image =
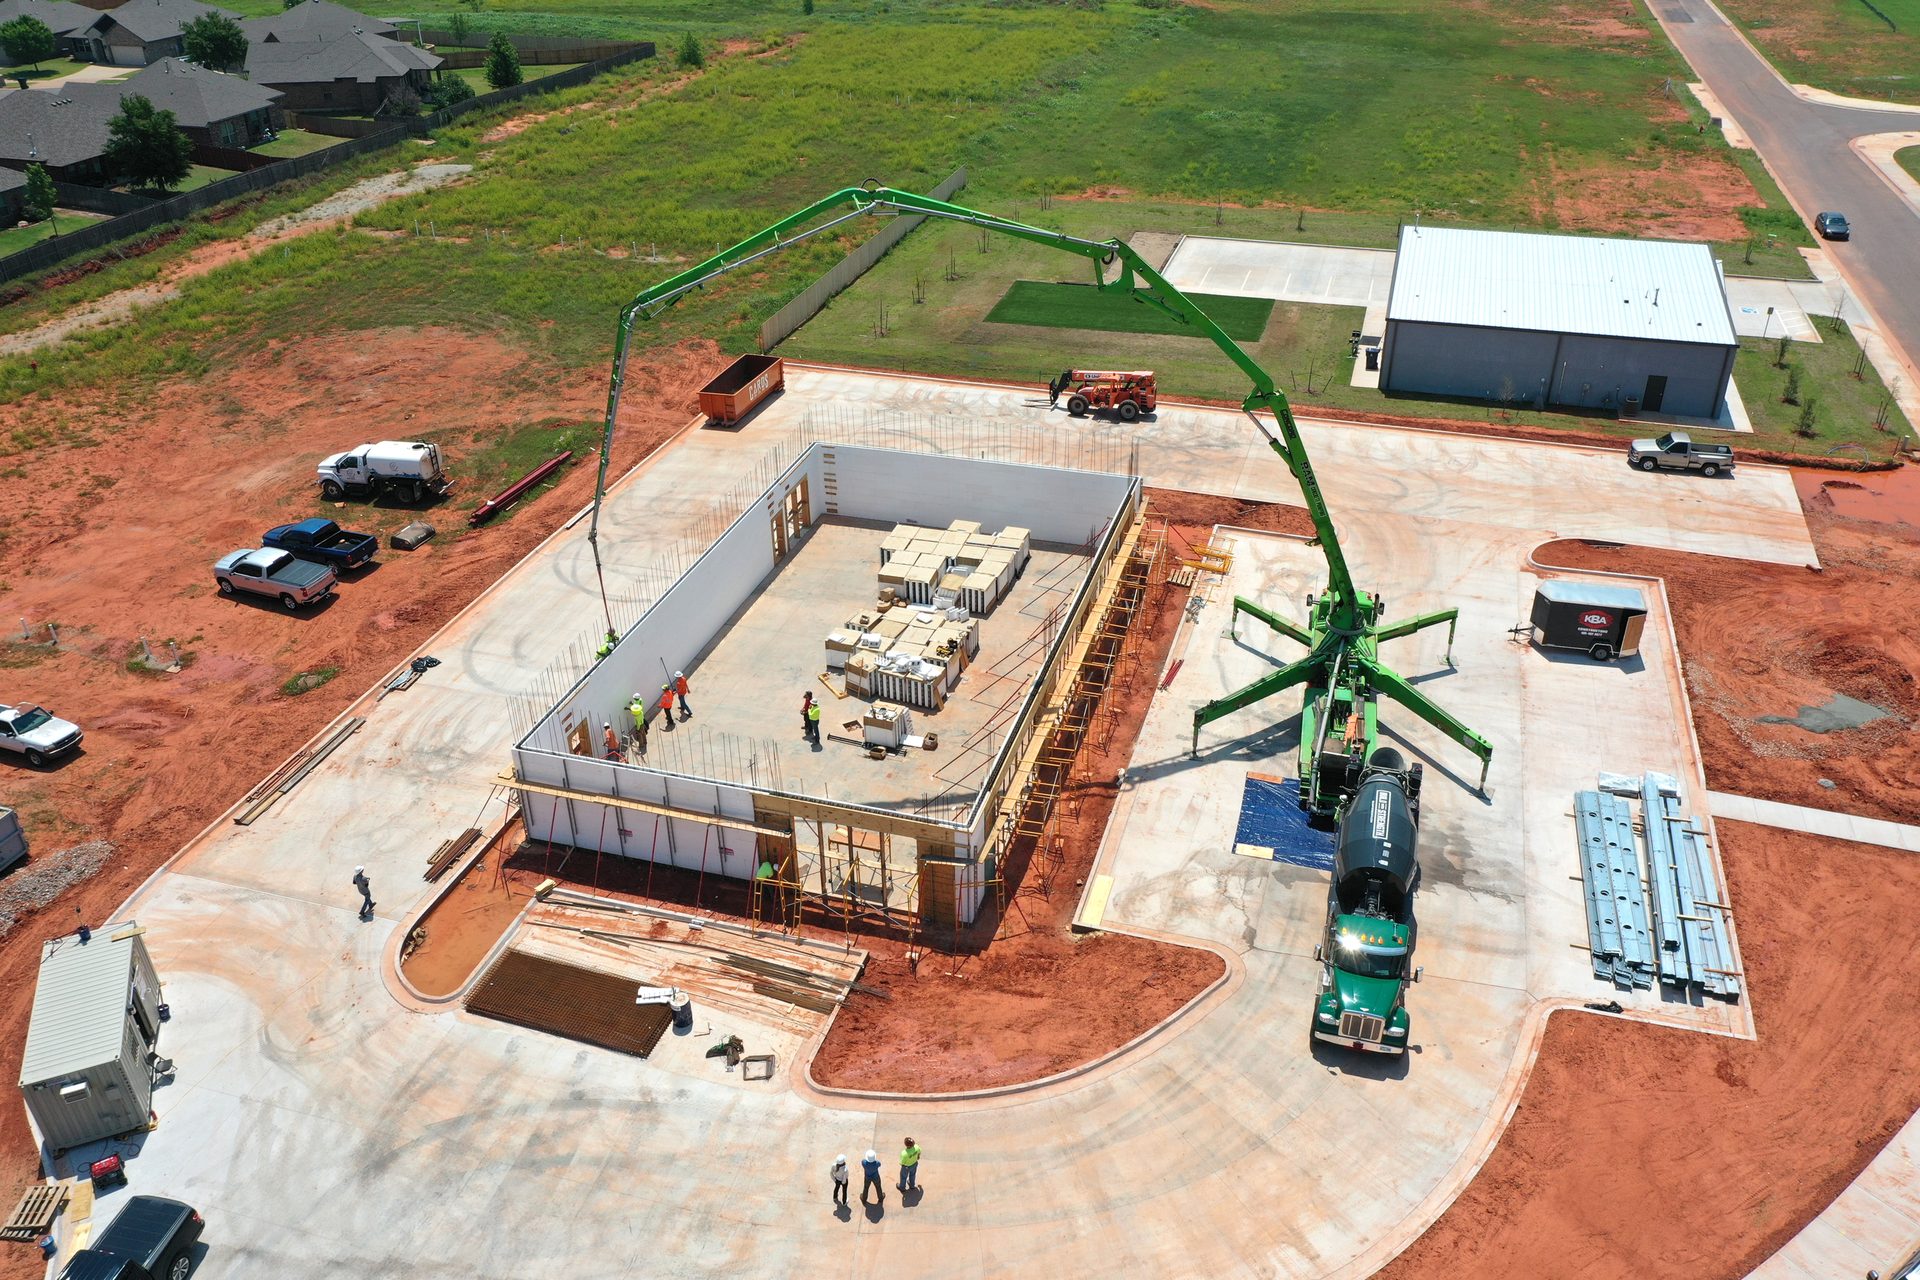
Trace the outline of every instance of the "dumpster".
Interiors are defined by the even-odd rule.
[[[1544,648],[1581,650],[1600,662],[1637,654],[1648,609],[1641,591],[1635,588],[1570,580],[1541,581],[1534,596],[1531,617],[1534,642]]]
[[[12,808],[0,806],[0,870],[4,870],[15,862],[26,857],[29,851],[28,843],[21,828],[17,814]]]
[[[745,418],[756,406],[784,385],[784,362],[781,358],[763,355],[745,355],[737,360],[699,391],[699,409],[711,419],[709,425],[733,426]]]

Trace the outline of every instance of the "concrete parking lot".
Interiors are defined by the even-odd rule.
[[[1663,612],[1655,611],[1639,668],[1556,663],[1507,640],[1531,590],[1527,551],[1552,536],[1601,538],[1798,565],[1816,559],[1787,474],[1759,465],[1718,481],[1632,472],[1618,453],[1406,430],[1309,422],[1307,438],[1360,579],[1408,611],[1457,602],[1466,614],[1450,668],[1438,632],[1392,644],[1389,659],[1496,742],[1494,776],[1481,799],[1456,748],[1390,714],[1391,732],[1432,763],[1431,917],[1423,917],[1418,1053],[1399,1067],[1309,1053],[1305,1032],[1311,925],[1325,890],[1303,873],[1221,850],[1221,792],[1258,760],[1283,771],[1285,743],[1262,732],[1298,706],[1291,698],[1212,727],[1196,767],[1183,751],[1190,705],[1266,663],[1222,634],[1223,601],[1242,590],[1285,604],[1318,582],[1318,555],[1292,540],[1237,535],[1233,575],[1195,625],[1186,673],[1154,702],[1132,766],[1136,783],[1110,834],[1111,924],[1203,940],[1237,958],[1226,988],[1168,1033],[1081,1079],[987,1102],[865,1102],[818,1097],[785,1060],[772,1084],[742,1089],[706,1060],[648,1063],[395,997],[388,955],[430,892],[418,868],[442,839],[499,811],[493,791],[535,675],[564,644],[602,628],[583,522],[554,536],[425,647],[444,663],[406,692],[353,708],[368,723],[263,819],[244,829],[222,819],[134,898],[174,1011],[163,1047],[180,1069],[132,1166],[133,1190],[181,1196],[208,1216],[204,1277],[812,1274],[967,1277],[1050,1271],[1193,1277],[1362,1275],[1405,1244],[1453,1198],[1500,1132],[1545,1010],[1561,1000],[1611,996],[1585,969],[1568,791],[1597,766],[1678,772],[1703,807]],[[1294,481],[1240,414],[1167,405],[1139,429],[1072,423],[1019,389],[794,367],[784,392],[738,432],[691,431],[616,488],[599,533],[617,593],[640,592],[684,538],[712,524],[714,496],[769,454],[822,435],[1015,459],[1136,458],[1150,485],[1294,502]],[[927,1149],[922,1198],[842,1220],[830,1211],[825,1167],[837,1152],[892,1151],[908,1131]],[[1741,1035],[1747,1008],[1671,1009],[1641,997],[1632,1011]],[[364,924],[348,879],[355,864],[368,866],[380,909]]]

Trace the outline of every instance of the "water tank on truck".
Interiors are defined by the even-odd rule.
[[[1315,953],[1323,968],[1313,1019],[1312,1038],[1353,1049],[1394,1054],[1404,1053],[1411,1031],[1404,999],[1408,983],[1419,980],[1420,971],[1411,967],[1416,931],[1413,902],[1420,874],[1417,852],[1421,767],[1408,764],[1396,750],[1384,746],[1373,753],[1340,823],[1336,839],[1325,936]]]

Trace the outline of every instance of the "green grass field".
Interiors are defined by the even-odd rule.
[[[449,75],[463,79],[479,96],[493,91],[493,86],[487,81],[484,67],[455,69],[451,71],[442,71],[441,75]],[[533,81],[571,69],[582,64],[576,63],[546,65],[525,65],[522,70],[526,80]]]
[[[653,39],[669,51],[684,30],[731,50],[685,85],[668,56],[504,111],[465,116],[433,141],[359,159],[218,223],[194,222],[176,243],[5,307],[0,331],[15,331],[101,293],[151,280],[186,253],[356,180],[425,158],[475,164],[472,179],[359,214],[355,229],[311,236],[183,282],[181,298],[27,359],[0,358],[0,400],[34,394],[56,409],[90,395],[136,395],[162,378],[192,377],[279,339],[433,324],[498,335],[554,377],[604,372],[618,309],[642,287],[832,190],[870,177],[924,191],[961,163],[972,171],[963,202],[1102,238],[1149,228],[1382,245],[1412,215],[1476,225],[1563,228],[1596,183],[1634,183],[1649,169],[1742,163],[1660,87],[1684,68],[1642,15],[1590,33],[1549,0],[1508,0],[1491,13],[1403,0],[1356,0],[1338,11],[1296,0],[1213,0],[1205,10],[1164,0],[1106,0],[1070,5],[1018,0],[823,0],[816,13],[720,0],[487,0],[475,28]],[[1194,340],[1072,329],[1036,330],[982,320],[1013,281],[1072,278],[1079,263],[998,240],[982,255],[960,237],[961,282],[932,284],[924,307],[910,302],[913,262],[934,278],[942,231],[923,228],[794,341],[805,352],[870,350],[873,298],[891,302],[898,334],[922,334],[923,349],[874,361],[946,372],[1008,367],[1046,347],[1036,372],[1109,361],[1164,370],[1170,387],[1244,392]],[[640,348],[698,337],[747,350],[760,322],[870,231],[863,221],[809,241],[684,302],[641,330]],[[1318,387],[1359,317],[1279,306],[1257,345],[1285,382]],[[546,117],[508,138],[486,139],[508,113]],[[280,0],[237,0],[246,13],[273,12]],[[453,6],[418,15],[441,25]]]
[[[345,140],[332,136],[291,128],[280,130],[273,141],[261,144],[251,149],[258,154],[286,158],[295,157],[327,148]]]
[[[37,66],[31,63],[0,66],[0,77],[9,88],[14,87],[18,78],[25,77],[29,82],[69,75],[90,65],[70,58],[57,57],[44,60]],[[0,64],[6,61],[4,53],[0,51]]]
[[[101,220],[104,215],[63,211],[57,211],[56,218],[20,227],[10,227],[0,231],[0,257],[17,252],[54,235],[57,229],[60,233],[67,233]]]
[[[1859,345],[1844,322],[1823,318],[1816,320],[1823,342],[1788,344],[1785,369],[1775,365],[1779,342],[1742,337],[1734,375],[1754,425],[1756,438],[1778,443],[1773,446],[1800,452],[1826,452],[1840,443],[1859,444],[1878,457],[1891,452],[1893,441],[1911,432],[1897,405],[1889,407],[1889,430],[1880,431],[1871,424],[1888,398],[1886,389],[1872,365],[1864,362]],[[1814,403],[1814,437],[1811,441],[1796,435],[1802,405],[1810,398]],[[1782,401],[1791,368],[1799,370],[1799,404],[1789,405]]]
[[[1864,0],[1722,0],[1722,7],[1789,81],[1808,83],[1843,95],[1904,102],[1920,102],[1920,0],[1872,0],[1871,8]]]
[[[1190,326],[1127,295],[1097,292],[1091,285],[1015,281],[985,318],[990,322],[1009,324],[1154,335],[1191,336]],[[1258,342],[1274,307],[1271,300],[1195,293],[1191,298],[1222,329],[1239,342]]]
[[[1909,147],[1902,149],[1895,153],[1895,159],[1906,172],[1916,178],[1920,180],[1920,147]]]

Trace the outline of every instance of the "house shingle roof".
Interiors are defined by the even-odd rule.
[[[15,91],[0,97],[0,159],[19,162],[34,161],[56,167],[82,163],[101,155],[109,141],[108,122],[120,110],[117,86],[95,85],[71,85],[56,91],[32,89]]]
[[[35,17],[44,23],[58,36],[85,29],[100,16],[99,11],[64,0],[0,0],[0,26],[21,16]]]
[[[386,38],[360,32],[329,40],[257,42],[250,44],[247,66],[248,74],[255,83],[267,85],[326,83],[344,80],[366,83],[402,76],[414,70],[432,70],[444,61],[436,54]]]
[[[26,183],[26,176],[24,172],[0,166],[0,194],[24,187]]]
[[[153,42],[179,36],[185,24],[208,14],[216,14],[237,20],[238,14],[193,0],[127,0],[119,7],[100,13],[90,26],[91,30],[104,31],[109,25],[118,24],[142,42]]]
[[[179,125],[190,128],[206,128],[209,124],[268,107],[283,96],[279,91],[230,75],[202,68],[175,58],[163,58],[113,87],[125,94],[136,94],[146,97],[157,107],[174,112]]]
[[[337,38],[359,32],[381,36],[391,36],[398,30],[393,24],[363,14],[328,0],[304,0],[278,14],[244,20],[241,24],[250,41],[280,42]]]

